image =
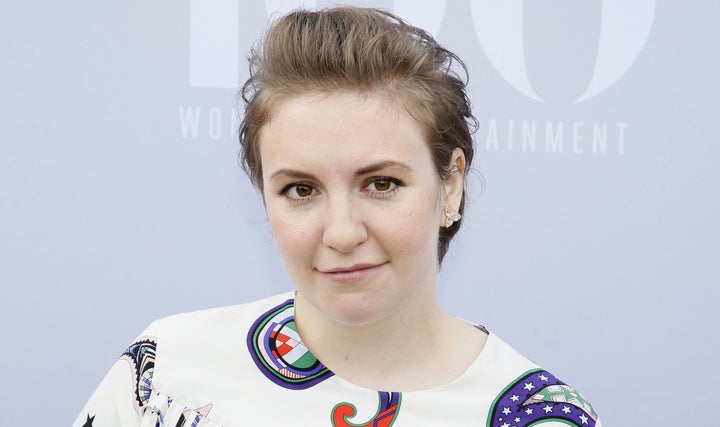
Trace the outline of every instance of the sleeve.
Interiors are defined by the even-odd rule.
[[[139,427],[144,425],[143,416],[152,392],[152,379],[154,371],[157,339],[153,336],[144,335],[139,338],[126,350],[112,367],[88,401],[73,424],[73,427]]]

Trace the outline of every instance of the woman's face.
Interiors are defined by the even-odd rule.
[[[403,310],[422,309],[430,300],[434,301],[439,227],[443,224],[446,184],[438,176],[421,127],[404,109],[380,96],[349,93],[336,93],[328,95],[304,95],[284,101],[261,131],[260,153],[263,169],[264,197],[269,221],[290,278],[303,298],[324,315],[344,324],[367,324],[387,318]]]

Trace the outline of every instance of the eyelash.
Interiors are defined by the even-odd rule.
[[[367,191],[372,198],[385,198],[395,193],[399,187],[403,185],[401,181],[395,178],[384,176],[371,177],[366,181],[363,187],[363,191]],[[305,183],[293,183],[287,185],[280,190],[279,194],[288,200],[294,203],[301,203],[306,202],[313,198],[316,195],[317,191],[312,185]],[[298,187],[307,187],[311,192],[310,196],[303,197],[298,195],[297,197],[289,195],[294,188],[296,195]],[[383,191],[369,189],[370,187],[382,181],[387,181],[390,189]]]
[[[368,191],[372,197],[379,198],[383,198],[388,197],[393,194],[397,191],[398,187],[402,186],[402,182],[398,179],[386,176],[377,176],[369,179],[364,187],[364,189]],[[384,191],[370,190],[369,187],[381,181],[388,181],[390,188]]]
[[[317,190],[313,186],[309,184],[303,183],[294,183],[286,185],[279,193],[279,194],[288,200],[294,203],[302,203],[307,201],[314,196]],[[289,194],[294,188],[297,194],[297,187],[306,187],[311,190],[311,195],[306,197],[300,197],[302,196],[294,197]]]

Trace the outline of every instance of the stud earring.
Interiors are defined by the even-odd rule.
[[[451,208],[446,206],[445,209],[445,213],[446,219],[445,224],[446,228],[452,227],[453,223],[454,223],[458,221],[462,218],[461,214],[454,212]]]

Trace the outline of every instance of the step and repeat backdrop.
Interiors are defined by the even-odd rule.
[[[464,225],[441,270],[438,293],[443,306],[459,316],[483,324],[544,367],[583,391],[608,426],[718,425],[717,401],[720,306],[720,189],[718,125],[720,8],[717,1],[591,0],[481,0],[435,1],[387,0],[344,3],[385,8],[426,29],[466,61],[470,71],[470,93],[479,125],[476,135],[477,161],[469,182],[469,202]],[[175,313],[249,301],[291,289],[273,241],[259,195],[252,189],[237,162],[238,86],[247,76],[246,54],[274,15],[298,6],[326,6],[329,2],[207,0],[98,2],[5,2],[0,8],[0,127],[0,241],[1,331],[0,395],[10,425],[69,425],[106,372],[134,337],[153,319]]]

